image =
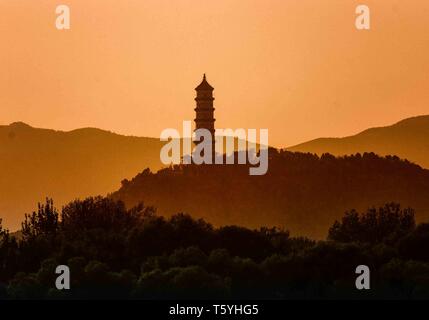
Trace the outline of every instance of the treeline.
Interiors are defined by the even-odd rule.
[[[254,230],[236,226],[214,227],[202,219],[195,219],[185,214],[177,214],[167,219],[155,214],[155,209],[141,204],[131,209],[126,209],[123,203],[100,197],[74,201],[58,212],[50,200],[26,217],[19,238],[0,228],[0,298],[5,299],[26,299],[117,298],[126,299],[245,298],[278,299],[297,298],[429,298],[429,224],[415,225],[414,210],[391,203],[359,213],[351,210],[329,228],[327,241],[315,241],[305,238],[291,237],[287,231],[275,228],[265,228]],[[65,263],[71,270],[71,290],[58,291],[55,287],[55,267]],[[371,291],[359,291],[355,289],[356,267],[363,264],[369,266],[371,273]]]
[[[429,171],[407,161],[394,156],[380,157],[372,153],[357,154],[351,156],[337,157],[327,154],[321,156],[270,149],[268,172],[263,176],[249,176],[249,168],[245,165],[218,165],[206,166],[190,165],[176,166],[153,173],[148,169],[129,181],[124,179],[121,189],[111,196],[116,200],[122,200],[129,209],[141,202],[155,206],[160,214],[169,216],[182,211],[211,222],[216,226],[227,225],[239,225],[254,229],[262,225],[287,226],[292,235],[303,235],[316,239],[324,239],[329,228],[334,220],[340,219],[343,212],[352,208],[362,211],[373,205],[378,206],[394,201],[413,208],[418,212],[417,221],[429,221]]]

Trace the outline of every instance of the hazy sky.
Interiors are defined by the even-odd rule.
[[[353,134],[368,127],[386,125],[410,116],[429,113],[429,1],[421,0],[181,0],[0,0],[0,123],[23,121],[34,126],[66,130],[90,126],[103,128],[124,134],[159,137],[160,131],[167,127],[181,128],[182,120],[194,120],[194,89],[199,83],[204,72],[215,89],[216,125],[223,128],[269,128],[270,143],[276,146],[287,146],[322,136],[341,136]],[[371,8],[371,31],[358,31],[355,27],[355,8],[362,2]],[[60,4],[69,4],[71,11],[71,31],[60,31],[55,28],[55,7]]]

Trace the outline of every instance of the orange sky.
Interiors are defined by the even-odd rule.
[[[0,123],[23,121],[34,126],[67,130],[80,127],[93,126],[125,134],[159,137],[161,130],[168,127],[181,128],[181,121],[194,119],[194,89],[204,72],[215,89],[216,125],[223,128],[270,128],[270,145],[287,146],[322,136],[342,136],[352,134],[368,127],[389,124],[406,117],[429,113],[429,1],[425,0],[265,0],[48,0],[0,0]],[[371,14],[371,31],[357,31],[354,26],[355,8],[360,2],[369,5]],[[67,3],[71,9],[71,31],[60,31],[55,28],[55,6]]]

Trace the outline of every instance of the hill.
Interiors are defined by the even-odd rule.
[[[124,136],[93,128],[85,128],[66,132],[35,128],[23,123],[15,123],[0,127],[0,167],[2,171],[0,178],[0,216],[3,220],[3,225],[15,231],[23,219],[24,212],[29,212],[35,209],[38,202],[44,202],[44,198],[48,196],[54,198],[56,206],[60,206],[76,198],[81,198],[92,195],[106,194],[119,188],[121,179],[133,177],[144,168],[149,167],[155,170],[160,168],[159,151],[162,145],[159,139]]]
[[[401,158],[409,160],[429,169],[429,115],[405,119],[391,126],[385,127],[371,128],[353,136],[341,138],[320,138],[288,148],[289,151],[308,152],[320,155],[324,153],[330,153],[334,155],[344,155],[367,152],[373,152],[380,155],[396,155]]]
[[[423,169],[419,166],[392,156],[380,157],[372,153],[337,158],[327,154],[320,157],[311,154],[295,153],[270,149],[269,170],[265,176],[249,176],[246,165],[201,166],[189,165],[163,169],[155,173],[145,170],[130,181],[124,180],[120,189],[110,196],[116,200],[122,200],[129,208],[142,201],[147,205],[155,206],[160,214],[168,216],[180,212],[185,212],[212,222],[217,226],[232,224],[254,228],[262,226],[280,226],[290,230],[293,235],[304,235],[320,239],[325,238],[329,226],[343,215],[346,210],[355,209],[360,210],[390,202],[397,202],[416,209],[418,221],[429,221],[429,170]]]

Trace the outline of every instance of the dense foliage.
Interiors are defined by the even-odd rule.
[[[415,225],[413,210],[390,203],[377,209],[373,208],[364,213],[348,212],[329,229],[328,240],[316,242],[308,239],[291,237],[287,231],[274,228],[250,229],[234,226],[216,228],[203,220],[196,220],[185,214],[177,214],[167,219],[157,215],[154,208],[140,205],[128,210],[123,203],[99,197],[73,201],[58,212],[50,199],[25,218],[21,234],[13,236],[0,227],[0,297],[14,299],[47,298],[138,298],[149,299],[182,298],[269,298],[273,299],[296,298],[429,298],[429,229],[429,224]],[[371,268],[371,291],[359,291],[355,289],[355,267],[363,263]],[[60,264],[69,265],[71,272],[71,290],[55,290],[55,267]]]

